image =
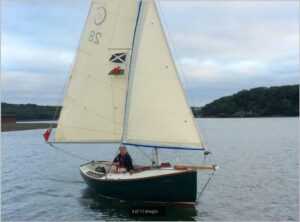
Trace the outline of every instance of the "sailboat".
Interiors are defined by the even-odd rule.
[[[88,162],[80,166],[80,172],[83,178],[89,186],[102,196],[128,201],[160,202],[175,203],[195,203],[197,194],[197,170],[216,170],[215,165],[202,165],[198,166],[180,165],[174,165],[159,162],[159,149],[186,150],[193,152],[205,152],[206,149],[201,139],[191,110],[187,102],[186,98],[159,14],[158,3],[154,0],[93,0],[91,4],[75,59],[53,141],[48,143],[79,143],[83,144],[94,143],[99,144],[114,143],[142,149],[153,149],[155,154],[155,160],[150,166],[135,166],[134,172],[116,173],[110,172],[112,162],[104,160]]]

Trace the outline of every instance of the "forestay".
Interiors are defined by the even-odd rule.
[[[124,143],[154,146],[153,145],[169,147],[178,147],[203,148],[191,110],[187,103],[182,86],[178,77],[176,67],[172,58],[160,20],[156,3],[152,1],[143,1],[141,9],[137,32],[136,31],[133,57],[129,80],[129,92],[127,102],[124,132]]]
[[[96,0],[92,1],[89,13],[81,38],[80,43],[70,78],[55,136],[55,142],[120,142],[123,129],[123,122],[126,90],[128,77],[127,68],[128,67],[132,44],[134,27],[136,22],[137,3],[133,0]]]

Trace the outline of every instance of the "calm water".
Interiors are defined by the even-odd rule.
[[[41,136],[42,130],[25,131],[2,133],[2,221],[27,221],[100,220],[132,220],[136,219],[163,220],[260,220],[266,221],[275,220],[298,220],[299,195],[298,188],[298,173],[299,125],[298,118],[266,118],[264,119],[200,119],[199,124],[203,135],[208,146],[214,153],[213,158],[220,168],[204,193],[201,197],[197,206],[193,208],[180,208],[170,207],[166,208],[166,215],[161,218],[133,218],[129,216],[128,204],[105,200],[98,197],[89,189],[80,177],[78,166],[85,162],[44,144]],[[73,152],[87,159],[112,159],[116,151],[114,146],[102,146],[98,145],[88,146],[66,146],[62,147],[68,152]],[[173,152],[168,150],[160,152],[162,160],[173,160],[172,162],[196,163],[203,160],[202,154],[194,151],[179,151]],[[130,151],[136,163],[147,163],[146,154],[135,148]],[[200,175],[199,181],[200,188],[208,175]],[[145,150],[148,154],[151,150]]]

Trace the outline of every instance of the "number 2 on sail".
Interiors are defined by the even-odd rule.
[[[101,33],[99,32],[95,32],[93,29],[90,33],[88,40],[91,42],[93,42],[95,44],[99,44],[100,40],[99,40],[101,37]]]

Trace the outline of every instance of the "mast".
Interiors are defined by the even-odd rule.
[[[128,102],[130,82],[130,78],[132,70],[133,64],[134,63],[132,63],[135,51],[136,37],[138,26],[140,22],[140,16],[142,4],[142,0],[139,0],[138,4],[138,8],[135,26],[134,29],[132,45],[131,50],[132,48],[131,52],[128,70],[128,83],[126,91],[125,102],[124,113],[123,126],[123,130],[121,140],[122,144],[123,143],[125,139],[125,134],[128,123]]]
[[[143,1],[144,0],[139,0],[138,5],[138,9],[136,22],[134,30],[132,45],[132,49],[128,71],[128,83],[125,100],[125,112],[123,124],[124,122],[124,124],[122,136],[122,142],[124,142],[126,129],[127,129],[128,119],[128,101],[130,86],[131,86],[130,81],[130,77],[132,73],[133,63],[133,59],[136,55],[135,56],[136,51],[137,33],[139,26],[141,22],[141,12]],[[157,166],[159,165],[159,159],[158,148],[153,147],[154,149],[154,165]]]

